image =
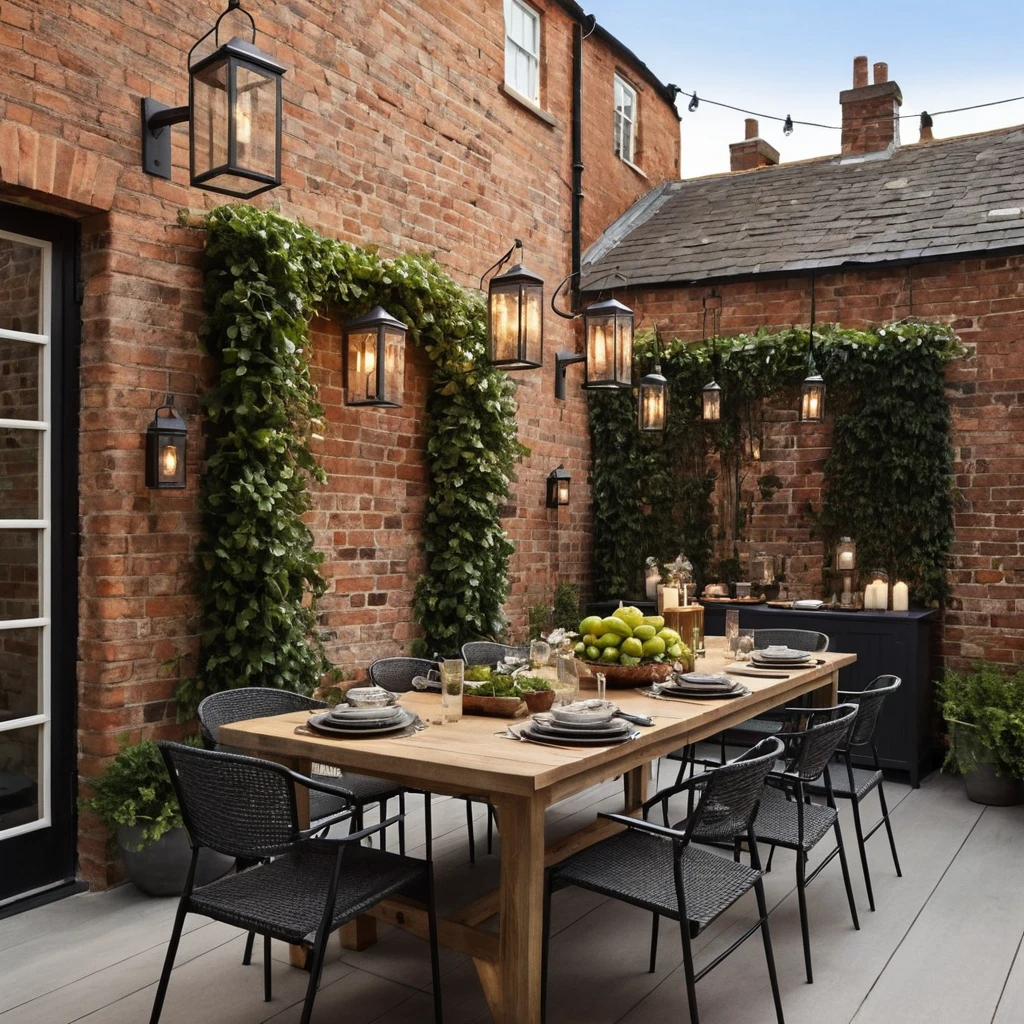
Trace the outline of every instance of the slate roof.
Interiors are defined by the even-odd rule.
[[[583,289],[623,287],[622,274],[630,286],[792,272],[973,253],[1024,246],[1024,126],[1010,129],[897,148],[891,155],[851,158],[829,157],[749,171],[665,183],[643,197],[597,240],[584,256]]]

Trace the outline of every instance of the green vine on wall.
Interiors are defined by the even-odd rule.
[[[301,518],[311,507],[310,483],[327,481],[310,448],[310,433],[322,414],[310,376],[309,324],[318,314],[348,319],[379,303],[409,327],[409,341],[422,347],[433,363],[426,422],[429,489],[425,519],[426,569],[416,584],[414,613],[423,631],[424,649],[454,652],[465,640],[499,631],[512,547],[497,517],[500,504],[509,496],[515,461],[527,451],[517,441],[513,382],[486,362],[486,318],[483,298],[460,287],[428,256],[402,255],[388,260],[374,251],[333,240],[270,211],[234,204],[208,214],[205,281],[207,316],[199,336],[216,363],[216,381],[203,401],[211,435],[201,497],[204,527],[198,584],[203,622],[196,676],[182,683],[177,694],[182,714],[187,716],[206,694],[238,686],[271,686],[309,693],[329,668],[317,629],[316,604],[326,587],[312,533]]]
[[[636,334],[635,372],[642,375],[658,361],[669,383],[670,401],[666,433],[647,439],[636,430],[636,396],[622,391],[591,396],[592,486],[595,514],[594,575],[597,597],[634,595],[640,590],[644,558],[653,554],[665,563],[681,552],[692,562],[699,585],[711,572],[714,476],[708,457],[716,453],[722,473],[735,473],[750,459],[745,447],[751,434],[761,432],[762,407],[776,401],[796,402],[807,364],[808,330],[790,329],[696,343],[662,343],[653,330]],[[833,424],[833,449],[824,469],[823,504],[816,522],[827,551],[840,535],[851,534],[858,542],[858,561],[865,566],[885,568],[910,582],[914,599],[927,604],[948,597],[945,563],[952,541],[950,415],[944,392],[944,365],[963,351],[952,330],[941,324],[903,322],[874,330],[860,331],[828,326],[814,330],[816,361],[826,380]],[[722,421],[705,425],[700,417],[700,390],[714,376],[723,389]],[[762,475],[757,486],[770,492],[773,480]],[[744,510],[736,503],[737,533]]]

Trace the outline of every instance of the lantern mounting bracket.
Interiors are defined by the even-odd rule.
[[[556,367],[555,380],[555,398],[564,401],[566,397],[566,371],[568,366],[577,363],[583,362],[586,358],[585,354],[576,354],[563,349],[557,352],[555,358]]]
[[[482,291],[484,287],[484,283],[490,273],[499,271],[512,257],[516,251],[521,251],[524,249],[522,239],[516,238],[512,247],[490,267],[484,273],[480,279],[480,290]]]
[[[141,98],[143,168],[146,173],[169,180],[172,174],[171,155],[171,139],[170,126],[189,121],[189,106],[170,107],[149,98]]]

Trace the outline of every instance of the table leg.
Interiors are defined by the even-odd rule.
[[[501,821],[502,847],[500,870],[500,915],[498,985],[503,1013],[497,1024],[541,1024],[541,967],[543,930],[544,842],[544,803],[537,797],[503,797],[497,801]]]
[[[623,774],[624,797],[625,811],[629,812],[638,809],[647,798],[648,784],[648,765],[644,765],[630,770]]]
[[[833,671],[827,680],[823,680],[822,685],[817,689],[810,692],[809,699],[811,707],[831,707],[836,705],[838,701],[839,671]]]

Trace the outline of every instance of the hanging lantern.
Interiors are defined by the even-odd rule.
[[[663,432],[666,427],[668,391],[666,378],[662,375],[660,366],[656,366],[654,372],[646,375],[639,381],[638,408],[639,430],[643,432]]]
[[[842,572],[853,571],[856,567],[856,543],[849,537],[842,537],[839,542],[836,548],[835,559],[835,567],[837,571]]]
[[[702,391],[702,419],[706,422],[716,422],[721,420],[721,407],[722,389],[713,379],[709,384],[705,385]]]
[[[632,388],[634,316],[632,309],[613,299],[590,304],[583,312],[584,327],[586,342],[585,389],[615,389]]]
[[[401,407],[404,388],[404,349],[407,330],[405,324],[390,315],[381,306],[376,306],[368,313],[345,324],[343,330],[346,356],[345,369],[346,405]]]
[[[817,373],[812,360],[809,369],[808,375],[803,382],[800,418],[801,422],[824,422],[824,406],[825,384],[821,375]]]
[[[548,508],[555,508],[568,505],[570,500],[570,492],[571,474],[561,465],[550,473],[547,479],[547,499],[546,504]]]
[[[143,167],[148,173],[167,179],[171,178],[170,126],[187,121],[190,126],[190,179],[193,187],[240,198],[249,198],[281,184],[282,98],[282,78],[287,69],[254,45],[256,35],[254,19],[240,7],[240,0],[231,0],[214,27],[194,45],[189,55],[189,106],[171,108],[147,98],[143,100]],[[241,12],[253,26],[251,42],[234,36],[222,45],[219,41],[220,20],[233,11]],[[193,63],[192,54],[213,33],[214,51]]]
[[[490,279],[488,300],[488,329],[490,358],[493,365],[506,370],[520,370],[541,367],[543,362],[543,279],[518,262],[503,274]]]
[[[761,439],[757,434],[751,433],[749,439],[751,460],[755,462],[760,462],[762,454],[762,443]]]
[[[146,432],[146,487],[159,489],[180,489],[186,486],[186,460],[187,426],[172,406],[172,396],[168,394],[164,405],[157,409],[153,419]]]

